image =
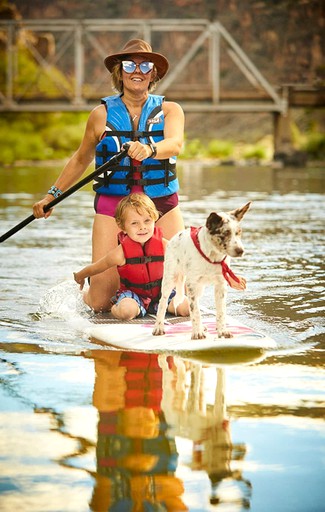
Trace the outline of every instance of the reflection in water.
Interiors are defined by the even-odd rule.
[[[166,509],[169,497],[180,510],[207,511],[213,509],[239,511],[249,504],[254,512],[323,510],[324,494],[321,476],[325,470],[320,448],[323,442],[324,292],[324,208],[325,174],[322,169],[216,168],[200,162],[181,162],[181,205],[186,225],[200,225],[210,211],[231,209],[246,200],[254,201],[244,231],[246,253],[242,260],[234,262],[234,270],[248,278],[248,292],[229,296],[229,313],[244,323],[275,338],[283,350],[265,364],[233,367],[227,378],[227,411],[235,420],[231,424],[225,412],[223,370],[199,366],[179,359],[151,356],[146,362],[136,354],[115,356],[115,363],[104,360],[114,355],[98,345],[95,354],[97,372],[94,399],[96,410],[91,405],[93,390],[93,361],[76,355],[95,347],[89,340],[76,336],[75,325],[59,318],[48,317],[34,321],[40,298],[48,289],[64,281],[71,282],[76,265],[86,264],[90,256],[93,193],[90,186],[63,202],[48,221],[35,221],[1,246],[2,261],[0,315],[1,339],[1,474],[1,508],[7,512],[14,510],[43,511],[86,512],[91,504],[94,511],[129,510],[132,502],[140,509]],[[31,205],[57,176],[60,169],[0,169],[0,232],[4,232],[31,213]],[[66,298],[57,309],[73,309],[75,304]],[[201,302],[209,308],[214,302],[208,291]],[[97,469],[93,465],[97,448]]]
[[[191,470],[204,470],[208,475],[211,483],[212,491],[210,503],[214,505],[225,503],[234,503],[245,506],[249,506],[249,499],[251,492],[251,483],[243,478],[239,460],[243,460],[246,452],[245,444],[232,444],[231,437],[230,422],[226,412],[225,391],[225,376],[223,368],[216,368],[217,377],[216,381],[214,403],[207,404],[205,394],[205,368],[201,364],[189,363],[180,358],[174,357],[172,366],[164,364],[164,389],[162,406],[168,422],[172,427],[173,434],[193,440]],[[233,461],[237,461],[234,468]]]
[[[93,402],[99,413],[97,450],[97,470],[96,481],[90,509],[94,511],[110,510],[150,511],[155,510],[188,510],[181,498],[184,490],[182,482],[175,475],[178,456],[174,437],[169,436],[165,415],[161,407],[163,373],[157,355],[115,351],[97,351],[95,362],[96,377],[93,398]]]
[[[94,489],[90,507],[93,512],[120,510],[144,511],[163,510],[176,512],[189,509],[182,499],[184,492],[183,482],[176,476],[178,459],[176,440],[178,436],[191,440],[193,446],[191,469],[204,471],[208,474],[211,484],[210,504],[234,503],[248,509],[251,490],[251,483],[243,478],[240,462],[245,457],[246,449],[244,444],[231,444],[230,423],[226,413],[224,393],[225,380],[223,369],[218,368],[214,404],[206,404],[204,388],[204,368],[199,364],[185,361],[178,357],[141,353],[94,350],[96,376],[92,402],[98,411],[98,435],[96,452],[97,466]]]
[[[245,194],[254,192],[287,194],[291,192],[298,193],[315,193],[317,194],[325,192],[325,183],[324,170],[320,168],[311,169],[311,168],[300,169],[292,168],[279,169],[267,167],[215,166],[209,162],[205,165],[196,161],[190,162],[182,163],[181,173],[182,193],[191,201],[218,191],[222,196],[239,191]]]

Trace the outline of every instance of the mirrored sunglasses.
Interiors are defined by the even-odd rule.
[[[128,60],[123,60],[122,62],[122,66],[123,70],[127,73],[133,73],[136,69],[137,65],[134,61]],[[149,61],[145,61],[138,64],[138,66],[140,70],[143,74],[148,74],[153,69],[154,63]]]

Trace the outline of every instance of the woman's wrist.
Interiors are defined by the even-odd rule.
[[[151,151],[151,155],[150,153],[149,158],[155,158],[157,154],[157,146],[151,143],[147,143],[147,145],[150,149]]]
[[[57,198],[62,195],[63,192],[57,187],[53,185],[54,186],[51,186],[47,193],[48,195],[52,195],[55,198]]]

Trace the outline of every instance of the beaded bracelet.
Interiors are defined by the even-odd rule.
[[[54,186],[50,186],[52,187],[48,190],[47,194],[55,196],[54,197],[54,198],[58,198],[61,194],[62,196],[62,192],[58,187]]]

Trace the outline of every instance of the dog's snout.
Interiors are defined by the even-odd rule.
[[[236,256],[239,257],[243,255],[244,253],[244,249],[239,247],[238,246],[235,250]]]

